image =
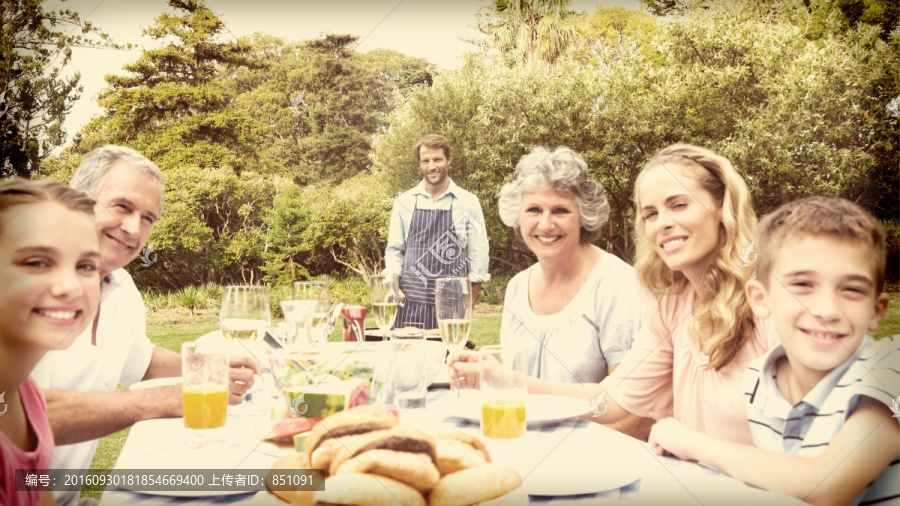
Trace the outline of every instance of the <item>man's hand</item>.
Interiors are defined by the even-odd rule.
[[[386,296],[385,302],[396,302],[402,305],[405,299],[405,295],[403,291],[397,288],[396,298],[393,282],[388,284],[389,287]]]
[[[459,352],[457,360],[453,360],[453,352],[448,354],[447,363],[450,370],[449,377],[451,389],[468,388],[479,389],[480,354],[477,352],[463,350]]]
[[[254,374],[260,374],[261,370],[257,361],[249,356],[239,355],[229,357],[229,404],[234,405],[243,403],[243,396],[254,383]]]

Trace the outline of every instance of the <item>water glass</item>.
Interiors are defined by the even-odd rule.
[[[426,375],[426,356],[423,338],[417,342],[406,342],[400,341],[399,347],[396,352],[393,377],[394,403],[398,409],[424,409],[426,405],[427,386]]]
[[[484,437],[498,439],[514,439],[524,435],[527,427],[525,398],[527,394],[527,351],[525,347],[514,345],[493,345],[482,347],[480,351],[479,372],[480,389],[482,397],[481,430]]]
[[[303,315],[304,329],[307,341],[314,345],[327,341],[329,336],[323,334],[328,319],[331,303],[328,283],[319,281],[297,281],[293,285],[292,301],[304,301],[301,305],[303,311],[310,307],[314,308],[312,311]]]

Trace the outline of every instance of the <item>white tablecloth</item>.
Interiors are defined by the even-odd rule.
[[[760,490],[695,464],[652,455],[646,444],[586,420],[574,418],[555,425],[529,430],[525,437],[510,441],[485,440],[494,462],[513,466],[522,475],[524,488],[529,491],[536,489],[565,493],[601,488],[608,484],[635,479],[623,487],[577,495],[551,496],[529,496],[529,503],[561,506],[573,504],[726,504],[737,505],[800,504],[796,499]],[[266,469],[280,455],[288,451],[253,439],[253,419],[230,414],[220,442],[199,450],[185,447],[186,432],[180,419],[153,420],[138,423],[132,429],[116,465],[116,469],[163,469],[186,468],[239,469]],[[104,506],[125,505],[225,504],[258,505],[284,505],[267,493],[181,497],[142,494],[120,490],[107,490],[100,500]],[[424,413],[408,417],[404,420],[432,433],[454,430],[480,435],[479,425],[452,416],[456,393],[445,390],[429,392],[428,407]]]

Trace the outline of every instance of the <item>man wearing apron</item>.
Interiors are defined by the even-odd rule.
[[[458,187],[447,175],[451,161],[450,146],[444,138],[438,135],[427,135],[415,146],[414,151],[423,175],[423,182],[401,195],[394,202],[385,257],[385,277],[400,275],[399,292],[402,305],[395,320],[395,329],[410,324],[423,324],[425,329],[437,328],[435,313],[435,279],[443,277],[469,277],[473,285],[473,305],[479,292],[481,283],[488,281],[488,242],[482,209],[477,197],[471,193]]]

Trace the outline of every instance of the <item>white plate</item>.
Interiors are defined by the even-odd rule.
[[[131,385],[128,389],[133,391],[164,386],[180,383],[182,381],[182,377],[168,377],[164,378],[157,378],[138,382]]]
[[[579,431],[576,436],[567,437],[554,447],[547,448],[545,452],[541,451],[541,460],[530,471],[524,479],[523,487],[529,495],[546,496],[561,496],[591,494],[617,490],[638,480],[641,476],[641,457],[647,453],[637,440],[608,428],[595,424],[589,431]],[[611,499],[618,499],[617,492],[611,492]]]
[[[537,394],[527,394],[526,399],[526,419],[529,427],[538,427],[556,424],[568,419],[591,412],[591,401],[571,397]],[[452,394],[450,406],[452,415],[475,423],[480,423],[481,411],[481,396],[478,390],[462,390],[459,400],[455,399],[455,394]]]

